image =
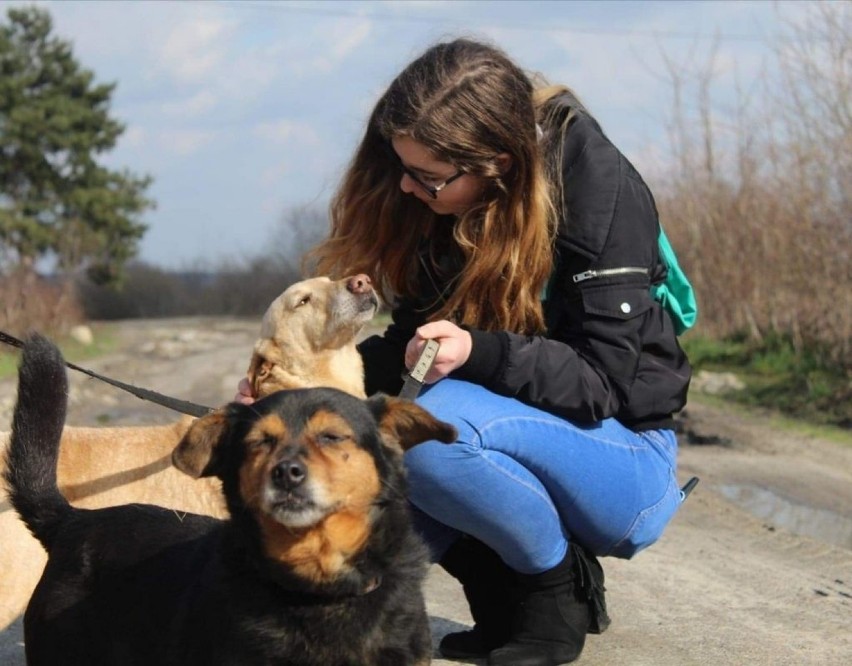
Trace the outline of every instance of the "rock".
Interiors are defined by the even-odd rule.
[[[90,346],[94,341],[93,333],[90,327],[86,325],[78,325],[71,328],[69,332],[70,337],[80,344],[86,346]]]
[[[700,370],[693,378],[690,386],[691,390],[696,390],[706,394],[717,395],[735,391],[743,390],[746,386],[733,372],[713,372],[705,370]]]

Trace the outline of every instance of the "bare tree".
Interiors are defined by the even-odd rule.
[[[321,241],[327,234],[329,230],[329,220],[327,211],[315,205],[301,205],[287,209],[282,215],[279,222],[272,232],[268,255],[272,261],[279,263],[283,267],[287,267],[296,277],[302,273],[302,258],[306,251]]]

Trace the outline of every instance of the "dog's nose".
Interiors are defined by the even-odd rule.
[[[371,279],[365,274],[359,274],[349,278],[347,282],[347,290],[354,294],[360,294],[367,293],[371,288]]]
[[[271,476],[273,484],[278,488],[285,490],[291,490],[303,483],[307,476],[307,471],[305,465],[301,462],[297,460],[285,460],[278,463],[272,470]]]

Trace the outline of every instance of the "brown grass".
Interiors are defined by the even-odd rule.
[[[741,95],[736,108],[726,113],[713,104],[714,63],[690,71],[669,61],[668,73],[674,95],[670,161],[656,188],[661,219],[686,271],[696,286],[700,311],[698,331],[718,339],[746,333],[757,342],[770,333],[791,339],[797,349],[824,349],[833,362],[852,368],[852,256],[852,57],[848,46],[852,41],[852,8],[846,3],[816,3],[806,24],[792,26],[773,52],[780,78],[764,80],[759,95]],[[686,89],[695,90],[695,113],[686,113],[683,100]]]

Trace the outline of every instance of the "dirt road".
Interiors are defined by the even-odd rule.
[[[708,406],[696,399],[688,407],[680,458],[681,480],[697,474],[702,480],[660,542],[630,561],[604,559],[612,626],[603,636],[590,636],[579,664],[616,666],[749,665],[843,665],[852,663],[852,446],[782,429],[766,418]],[[92,369],[135,384],[205,404],[216,405],[229,399],[246,366],[258,323],[219,319],[130,322],[123,326],[119,351],[87,364]],[[173,414],[73,372],[69,424],[110,424],[169,423]],[[435,639],[470,622],[458,585],[434,566],[426,590]],[[21,619],[0,632],[0,665],[23,665]],[[7,429],[15,392],[15,380],[0,381],[0,429]],[[458,663],[435,659],[435,665]],[[688,441],[716,442],[698,445]]]

